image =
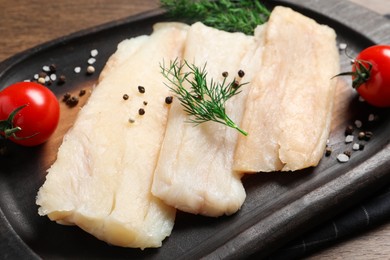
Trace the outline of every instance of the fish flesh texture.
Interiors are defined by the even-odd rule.
[[[174,99],[168,118],[168,124],[154,176],[152,188],[152,193],[161,199],[167,204],[186,212],[213,217],[232,214],[239,210],[246,196],[245,190],[241,181],[242,174],[232,171],[233,155],[238,133],[236,130],[215,122],[206,122],[196,126],[188,122],[189,118],[178,100]],[[227,82],[231,82],[235,78],[243,83],[250,80],[253,69],[261,61],[260,57],[262,53],[261,41],[252,36],[248,36],[241,33],[229,33],[206,26],[199,22],[192,25],[188,32],[183,59],[189,63],[201,68],[206,66],[208,82],[212,81],[223,82],[223,72],[228,72]],[[226,102],[226,112],[234,122],[239,123],[242,117],[246,93],[250,90],[243,86],[243,91]],[[241,68],[245,72],[245,76],[241,79],[236,75]],[[260,27],[257,34],[261,35]]]
[[[170,235],[174,222],[176,211],[173,207],[168,206],[151,194],[153,176],[166,126],[169,107],[165,102],[165,97],[169,95],[169,89],[162,83],[164,79],[160,71],[160,61],[165,60],[180,59],[183,53],[184,44],[189,26],[178,23],[163,23],[155,25],[153,33],[149,36],[141,36],[123,41],[107,63],[87,103],[81,110],[72,128],[67,132],[59,149],[56,160],[48,171],[45,182],[38,192],[36,203],[40,206],[38,211],[40,215],[46,215],[53,221],[67,225],[76,225],[98,238],[110,244],[125,247],[145,248],[161,246],[163,240]],[[129,96],[128,101],[122,98],[125,93]],[[141,113],[138,109],[142,109],[146,113]]]
[[[234,157],[234,171],[249,173],[279,171],[293,171],[317,165],[322,157],[330,130],[331,116],[335,91],[337,80],[331,78],[339,73],[339,57],[334,30],[327,26],[318,24],[313,20],[286,7],[277,6],[272,12],[264,33],[265,43],[263,59],[263,66],[250,84],[250,92],[246,101],[245,110],[241,126],[250,134],[245,137],[239,136]]]

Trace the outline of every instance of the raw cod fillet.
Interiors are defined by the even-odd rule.
[[[239,137],[234,158],[234,170],[247,173],[277,171],[292,171],[312,166],[316,166],[322,157],[330,129],[331,115],[336,84],[336,80],[330,78],[339,73],[339,59],[336,44],[336,35],[332,28],[318,24],[313,20],[289,9],[284,7],[276,7],[272,13],[265,31],[265,46],[263,58],[263,67],[251,83],[251,89],[247,99],[244,117],[241,126],[250,133],[247,137]]]
[[[142,36],[125,41],[120,44],[117,51],[110,59],[101,75],[98,85],[94,90],[87,104],[82,108],[74,125],[66,135],[58,152],[57,159],[48,171],[45,183],[38,192],[37,200],[40,215],[46,215],[52,220],[62,224],[76,225],[107,243],[118,246],[144,248],[161,246],[162,240],[170,234],[174,224],[176,210],[164,204],[150,193],[153,174],[166,127],[168,108],[164,101],[166,96],[170,94],[168,88],[162,84],[164,79],[160,72],[160,61],[181,58],[188,25],[169,23],[156,25],[152,36]],[[145,88],[145,93],[140,93],[138,89],[139,84]],[[145,114],[139,115],[138,108],[144,108]],[[125,94],[129,95],[128,101],[121,98]],[[130,117],[134,122],[129,122]]]
[[[168,204],[186,212],[211,216],[229,215],[235,213],[241,206],[246,196],[241,180],[242,175],[236,173],[232,169],[234,147],[239,133],[235,130],[214,122],[203,123],[196,126],[185,121],[189,119],[178,99],[174,99],[169,115],[167,128],[156,169],[151,192]],[[249,36],[239,33],[228,33],[211,28],[199,23],[194,23],[188,32],[184,55],[184,60],[199,67],[206,65],[207,79],[222,82],[222,72],[228,72],[229,76],[227,82],[231,82],[241,68],[247,73],[241,80],[241,82],[249,81],[254,67],[260,63],[262,51],[260,40],[256,40],[253,36]],[[226,105],[226,112],[236,123],[240,124],[245,99],[248,91],[244,85],[243,92],[231,99]],[[259,36],[262,30],[259,28]]]

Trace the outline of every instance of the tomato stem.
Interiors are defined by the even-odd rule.
[[[4,133],[4,137],[7,138],[12,137],[17,138],[15,134],[20,131],[23,130],[18,126],[15,127],[13,123],[15,117],[20,110],[21,110],[28,105],[22,105],[11,112],[11,113],[6,120],[0,120],[0,132]]]
[[[11,137],[11,136],[15,137],[15,133],[18,133],[16,132],[23,130],[19,127],[15,127],[10,129],[5,129],[4,132],[6,138]]]
[[[349,75],[353,77],[352,87],[356,89],[369,80],[369,79],[371,75],[371,71],[373,66],[370,62],[362,60],[356,60],[354,61],[355,67],[355,71],[353,72],[343,72],[336,75],[332,77],[332,78],[340,76],[345,76]]]
[[[372,64],[370,62],[361,60],[356,60],[355,63],[356,69],[355,76],[354,74],[355,78],[353,81],[352,86],[356,89],[369,80],[371,73],[372,68]],[[367,64],[368,66],[367,68],[363,63],[363,62]]]

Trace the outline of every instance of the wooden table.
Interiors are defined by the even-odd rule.
[[[19,52],[50,40],[87,28],[114,20],[126,17],[144,11],[156,8],[160,5],[158,0],[117,0],[113,1],[105,0],[90,0],[86,1],[72,0],[51,1],[47,0],[14,0],[12,1],[0,0],[0,62]],[[316,254],[309,258],[316,259],[382,259],[390,257],[390,222],[376,229],[339,244],[322,252]],[[365,6],[382,14],[390,13],[390,6],[387,0],[374,0],[370,1],[362,0],[350,0]]]

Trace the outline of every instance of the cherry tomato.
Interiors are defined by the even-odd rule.
[[[37,83],[31,82],[20,82],[11,85],[0,91],[0,128],[1,134],[18,144],[26,146],[33,146],[41,144],[48,140],[58,126],[60,111],[59,103],[55,95],[46,87]]]
[[[390,46],[386,45],[376,45],[365,49],[361,52],[360,52],[356,58],[352,68],[352,77],[354,86],[361,97],[363,97],[369,104],[380,107],[390,107]]]

